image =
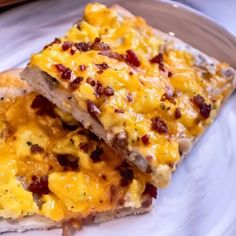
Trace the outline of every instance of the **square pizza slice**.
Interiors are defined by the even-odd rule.
[[[41,95],[32,92],[27,84],[19,78],[19,70],[12,70],[0,74],[0,170],[1,174],[0,183],[0,233],[12,231],[23,231],[37,229],[46,229],[63,227],[64,235],[69,235],[69,228],[78,228],[85,224],[98,223],[133,214],[143,214],[152,209],[152,198],[156,196],[156,188],[149,183],[150,176],[142,174],[137,168],[131,166],[118,156],[92,133],[85,129],[68,114],[63,112]]]
[[[208,56],[180,40],[152,28],[140,17],[136,17],[124,9],[118,6],[110,8],[98,3],[93,3],[86,6],[83,18],[70,28],[64,37],[57,38],[40,52],[32,55],[30,62],[21,75],[36,90],[58,106],[71,114],[86,127],[102,139],[121,156],[144,172],[151,174],[153,184],[159,187],[163,187],[168,183],[172,173],[184,155],[192,149],[193,145],[215,118],[223,103],[235,88],[235,71],[227,64]]]

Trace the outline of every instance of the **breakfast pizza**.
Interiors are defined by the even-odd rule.
[[[142,174],[136,167],[131,166],[116,154],[102,141],[89,131],[85,129],[67,113],[62,111],[44,97],[32,91],[26,83],[19,78],[19,70],[15,69],[0,74],[0,176],[0,233],[12,231],[24,231],[34,229],[47,229],[63,227],[63,235],[69,235],[70,229],[77,229],[86,224],[97,223],[132,214],[142,214],[150,210],[152,206],[152,198],[156,198],[157,190],[150,182],[150,176]]]
[[[235,71],[227,64],[206,55],[180,40],[152,28],[140,17],[134,16],[123,8],[116,6],[110,8],[98,3],[90,3],[85,9],[83,18],[71,27],[63,37],[57,38],[40,52],[33,55],[28,65],[21,75],[35,90],[42,94],[62,109],[68,112],[85,127],[102,139],[117,153],[130,163],[146,173],[150,173],[152,177],[152,182],[155,186],[162,187],[167,185],[173,172],[183,156],[191,150],[195,142],[212,122],[226,98],[231,94],[235,87]]]

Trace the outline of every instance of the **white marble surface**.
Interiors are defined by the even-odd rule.
[[[216,121],[203,137],[189,156],[174,174],[171,184],[168,188],[160,191],[152,213],[142,216],[125,218],[96,226],[88,227],[78,234],[84,236],[92,235],[115,236],[122,235],[133,236],[146,235],[169,236],[236,236],[236,96],[234,95],[226,105]],[[48,1],[44,0],[25,5],[8,11],[0,15],[0,70],[6,69],[26,63],[30,54],[41,49],[44,44],[51,41],[56,36],[62,35],[69,26],[79,18],[86,0],[54,0]],[[214,55],[220,59],[224,58],[232,63],[236,68],[236,61],[234,57],[236,53],[236,43],[234,38],[221,29],[205,21],[201,21],[197,15],[190,16],[179,7],[174,8],[161,4],[155,5],[151,1],[139,0],[135,2],[122,0],[122,4],[137,13],[143,15],[155,26],[160,26],[161,29],[173,32],[178,36],[183,38],[210,54]],[[233,20],[225,20],[236,8],[233,0],[227,5],[226,1],[220,1],[188,0],[191,4],[208,13],[215,19],[225,19],[220,23],[236,33],[235,26]],[[33,235],[58,235],[58,230],[47,232],[38,232]],[[31,236],[33,232],[29,232],[23,235]],[[216,10],[218,3],[220,10]],[[218,16],[215,11],[219,12]]]

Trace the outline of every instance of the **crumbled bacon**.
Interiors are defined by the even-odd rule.
[[[153,129],[160,133],[161,134],[167,134],[168,132],[168,128],[166,123],[159,117],[154,117],[156,118],[152,118],[152,129]]]
[[[80,71],[84,71],[88,68],[87,67],[86,65],[79,65]]]
[[[92,86],[95,86],[96,85],[96,81],[90,77],[88,77],[86,81],[86,82]]]
[[[201,95],[197,94],[199,95],[195,95],[192,99],[193,102],[195,106],[199,108],[200,114],[206,119],[210,116],[211,108],[211,104],[207,104],[206,105],[205,100]]]
[[[73,55],[76,53],[76,49],[71,48],[73,49],[70,50],[70,54]]]
[[[162,101],[168,100],[170,102],[174,104],[176,104],[175,98],[174,97],[174,93],[172,89],[171,88],[167,88],[165,93],[162,95],[161,100]]]
[[[87,109],[90,114],[94,117],[97,118],[101,113],[101,112],[97,106],[90,100],[87,100]]]
[[[70,42],[64,42],[62,45],[62,50],[65,51],[69,49],[70,47],[71,49],[72,43]]]
[[[72,155],[68,154],[58,154],[57,157],[58,163],[63,167],[64,167],[65,170],[78,170],[79,168],[78,158]]]
[[[114,91],[112,87],[110,86],[108,86],[104,88],[104,95],[109,96],[113,96],[114,95]]]
[[[95,64],[98,68],[100,70],[96,73],[102,74],[100,73],[104,73],[102,72],[109,68],[109,67],[107,63],[102,63],[100,64]]]
[[[122,177],[121,182],[120,181],[121,186],[125,187],[131,183],[134,177],[134,175],[133,171],[130,167],[130,166],[127,162],[123,162],[120,166],[116,167],[116,170],[118,170],[121,177]]]
[[[30,150],[32,154],[39,153],[43,153],[44,151],[44,149],[37,144],[32,144],[30,148]]]
[[[79,144],[80,150],[81,148],[84,152],[88,153],[89,149],[90,149],[90,145],[87,143],[81,143]]]
[[[143,193],[145,196],[145,194],[149,194],[152,198],[156,198],[157,196],[157,188],[151,184],[150,183],[146,183],[145,189]]]
[[[95,88],[95,95],[98,97],[102,95],[104,91],[102,84],[99,82],[97,82]]]
[[[31,184],[28,186],[28,190],[33,193],[39,195],[47,194],[51,192],[50,191],[48,187],[48,176],[41,176],[43,177],[36,176],[32,176]]]
[[[61,75],[62,78],[68,80],[70,80],[71,79],[72,71],[68,68],[61,64],[55,64],[55,66],[57,70]]]
[[[54,110],[55,106],[46,98],[41,95],[37,95],[33,101],[31,105],[31,108],[36,109],[38,109],[39,110],[35,113],[38,115],[48,115],[54,118],[56,116]]]
[[[97,37],[97,39],[96,37],[91,47],[92,50],[101,51],[105,51],[110,50],[110,46],[109,45],[104,43],[105,42],[101,42],[101,39]]]
[[[133,50],[127,50],[126,53],[125,60],[128,64],[132,66],[139,67],[141,65],[140,61],[137,56]]]
[[[133,102],[133,97],[131,93],[129,92],[128,91],[127,98],[127,99],[129,103]]]
[[[124,113],[124,110],[120,109],[115,109],[115,111],[114,109],[115,113]]]
[[[96,163],[96,162],[100,162],[102,159],[101,160],[101,155],[104,153],[102,148],[96,147],[96,149],[91,153],[90,157],[92,161]]]
[[[163,55],[164,54],[160,53],[154,57],[150,60],[150,63],[154,64],[154,63],[159,65],[159,69],[162,71],[165,71],[163,60]]]
[[[78,42],[80,43],[76,43],[75,46],[78,50],[82,52],[86,52],[90,50],[91,50],[91,43],[83,42]]]
[[[167,76],[170,77],[174,76],[172,75],[174,74],[170,71],[169,70]]]
[[[142,136],[141,139],[144,145],[148,145],[149,143],[149,138],[147,134],[146,134]]]
[[[80,84],[83,80],[83,77],[80,76],[78,77],[71,82],[70,84],[70,88],[73,90],[77,89]]]
[[[59,38],[55,38],[54,41],[44,47],[44,49],[45,49],[55,44],[57,44],[61,43],[61,40]]]
[[[176,119],[180,119],[182,116],[180,108],[176,108],[175,111],[175,117]]]
[[[118,60],[119,61],[123,61],[125,60],[125,56],[116,52],[113,52],[109,50],[107,51],[103,51],[99,52],[99,55],[107,56],[107,57]]]

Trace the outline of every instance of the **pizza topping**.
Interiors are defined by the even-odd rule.
[[[145,194],[149,194],[152,198],[157,198],[157,188],[151,184],[150,183],[146,183],[145,189],[143,193],[145,196]]]
[[[72,43],[70,42],[64,42],[62,45],[62,50],[65,51],[72,47]]]
[[[107,57],[118,60],[119,61],[124,61],[125,59],[124,55],[120,54],[116,52],[113,52],[109,50],[107,51],[103,51],[99,52],[99,55],[107,56]]]
[[[47,194],[51,192],[50,191],[48,187],[48,176],[41,176],[43,177],[36,176],[32,176],[31,183],[28,187],[28,190],[33,193],[39,195]]]
[[[149,138],[147,134],[145,134],[145,135],[141,137],[141,139],[144,145],[148,145],[149,143]]]
[[[87,109],[88,111],[93,117],[97,118],[101,113],[99,109],[91,100],[87,100]]]
[[[124,111],[125,110],[119,109],[115,109],[115,111],[114,109],[115,113],[122,113],[123,115]]]
[[[60,73],[61,77],[62,78],[68,80],[70,80],[72,75],[72,71],[68,68],[61,64],[55,64],[55,66],[58,72]]]
[[[101,42],[101,39],[97,37],[97,39],[96,37],[91,47],[93,50],[100,51],[106,51],[110,49],[110,46],[109,45],[104,43],[105,42]]]
[[[175,111],[175,117],[176,119],[180,119],[182,116],[180,108],[176,108]]]
[[[125,161],[119,166],[115,168],[119,171],[119,173],[122,178],[120,183],[122,187],[125,187],[131,183],[134,177],[134,175],[133,171],[130,167],[130,165],[126,162]]]
[[[154,64],[158,64],[159,65],[159,69],[162,71],[165,71],[164,66],[163,59],[163,55],[164,54],[160,53],[154,57],[150,60],[150,63]]]
[[[96,82],[95,91],[95,95],[98,97],[102,95],[104,91],[102,84],[100,82]]]
[[[154,117],[156,118],[152,118],[152,129],[153,129],[160,133],[161,134],[167,134],[168,132],[168,128],[166,123],[159,117]]]
[[[114,91],[112,87],[110,86],[108,86],[104,88],[104,95],[105,95],[109,97],[109,96],[113,96],[114,95]]]
[[[80,84],[83,80],[83,77],[80,76],[78,77],[71,82],[70,84],[70,88],[73,90],[77,89]]]
[[[78,170],[79,168],[79,162],[78,164],[79,159],[76,157],[72,155],[68,154],[58,154],[57,157],[58,162],[63,168],[64,166],[64,170]]]
[[[80,43],[75,43],[75,47],[80,51],[82,52],[86,52],[90,50],[91,50],[91,44],[86,42],[78,42]]]
[[[167,88],[166,92],[162,95],[161,100],[162,101],[168,100],[170,102],[175,105],[176,103],[174,96],[174,93],[172,89],[171,88]]]
[[[54,41],[44,47],[44,49],[45,49],[55,44],[57,44],[61,43],[61,40],[59,38],[55,38]]]
[[[30,148],[31,153],[33,154],[37,153],[41,153],[44,152],[44,149],[37,144],[32,144]]]
[[[128,91],[127,98],[127,99],[129,103],[133,102],[133,97],[131,93],[129,92]]]
[[[96,147],[96,149],[91,153],[90,157],[92,161],[96,163],[96,162],[100,162],[102,159],[101,160],[101,155],[104,153],[102,148]]]
[[[206,119],[210,116],[211,108],[211,104],[207,104],[206,105],[205,100],[201,95],[198,94],[196,95],[192,98],[192,100],[195,106],[199,108],[200,114]]]
[[[80,71],[84,71],[88,68],[87,67],[86,65],[79,65]]]
[[[127,50],[126,53],[125,60],[127,63],[128,64],[135,67],[139,67],[141,65],[140,61],[137,56],[133,50]]]
[[[48,115],[52,117],[54,117],[56,116],[54,110],[54,106],[55,108],[54,104],[53,104],[46,98],[41,95],[37,95],[33,101],[31,105],[31,108],[36,109],[38,109],[39,110],[35,113],[38,115]]]

